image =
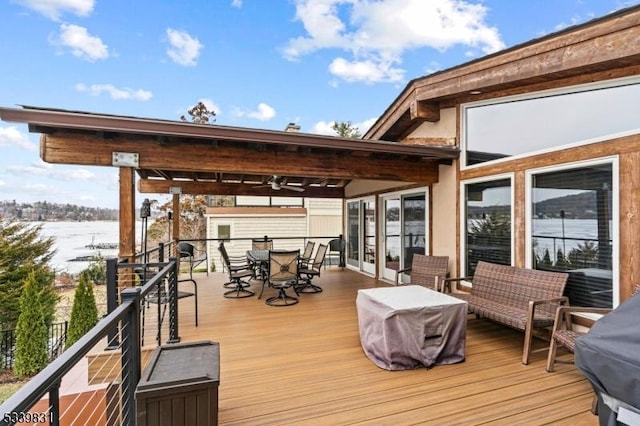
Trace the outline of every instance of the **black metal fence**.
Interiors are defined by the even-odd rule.
[[[68,326],[68,322],[55,323],[49,326],[48,335],[48,358],[50,362],[57,358],[64,351],[66,340]],[[0,368],[5,369],[12,369],[14,364],[14,357],[16,334],[16,329],[8,329],[0,332]]]

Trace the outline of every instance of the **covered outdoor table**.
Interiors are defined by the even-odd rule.
[[[598,395],[598,413],[600,425],[640,425],[640,329],[637,322],[640,317],[640,294],[636,294],[596,322],[587,334],[578,338],[575,347],[575,365],[589,381]]]
[[[377,288],[359,290],[356,301],[361,344],[366,356],[374,362],[378,367],[389,370],[415,369],[422,366],[430,367],[436,364],[450,364],[464,361],[465,354],[467,303],[463,300],[416,285]]]

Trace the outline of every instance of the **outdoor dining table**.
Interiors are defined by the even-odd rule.
[[[379,367],[388,370],[414,369],[423,366],[429,367],[439,364],[450,364],[464,361],[465,354],[467,303],[460,299],[417,285],[359,289],[356,302],[361,344],[366,356]]]

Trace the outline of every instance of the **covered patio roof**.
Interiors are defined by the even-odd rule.
[[[413,145],[382,141],[343,138],[294,132],[266,130],[102,114],[27,106],[20,108],[0,108],[0,118],[5,121],[28,123],[30,132],[42,133],[40,153],[43,160],[50,163],[98,166],[132,167],[139,177],[138,191],[145,193],[175,193],[190,194],[288,196],[343,198],[345,186],[353,179],[385,180],[427,185],[438,181],[438,164],[457,158],[459,151],[456,147]],[[273,190],[269,184],[275,174],[282,186],[294,187],[305,191]]]

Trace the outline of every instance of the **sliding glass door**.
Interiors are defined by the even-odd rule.
[[[382,197],[382,210],[384,217],[382,226],[383,232],[383,252],[384,259],[382,271],[382,277],[393,281],[397,270],[410,267],[414,254],[426,254],[427,246],[427,200],[425,191],[420,192],[397,194]]]
[[[347,202],[347,264],[356,269],[364,271],[368,273],[375,274],[376,249],[376,231],[375,208],[375,198],[366,198],[368,199],[355,200]]]

